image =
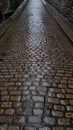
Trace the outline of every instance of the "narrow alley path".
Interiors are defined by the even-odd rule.
[[[54,19],[44,6],[41,0],[29,0],[23,12],[14,22],[5,34],[0,41],[0,130],[73,130],[73,46],[68,39],[64,33]]]

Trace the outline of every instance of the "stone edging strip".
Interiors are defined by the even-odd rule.
[[[0,25],[0,39],[8,29],[17,16],[21,13],[25,6],[28,0],[24,0],[18,7],[14,13],[12,14],[14,15],[12,15],[5,21]]]
[[[54,7],[44,0],[42,0],[43,3],[51,13],[52,15],[60,26],[64,32],[73,44],[73,32],[68,26],[61,18],[58,14],[57,16],[56,10],[57,11]]]

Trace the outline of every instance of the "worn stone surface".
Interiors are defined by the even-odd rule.
[[[65,130],[64,128],[66,128],[66,130],[71,130],[73,129],[73,98],[73,47],[70,42],[69,40],[56,22],[51,15],[46,9],[41,1],[42,0],[29,0],[26,6],[21,15],[18,16],[3,37],[0,40],[0,129],[2,130],[3,128],[7,130]]]

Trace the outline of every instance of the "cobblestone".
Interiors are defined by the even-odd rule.
[[[57,98],[48,98],[48,102],[50,103],[54,103],[59,104],[59,99]]]
[[[11,101],[20,101],[20,98],[22,97],[18,96],[11,96]]]
[[[33,109],[33,114],[36,115],[41,116],[43,114],[43,110],[41,109]]]
[[[25,120],[27,120],[22,116],[16,116],[15,118],[14,116],[13,123],[18,124],[25,124]]]
[[[57,110],[61,111],[65,111],[65,107],[60,105],[54,105],[54,109]]]
[[[28,116],[32,115],[32,109],[28,108],[26,108],[24,112],[24,115],[27,115],[25,116],[30,115]]]
[[[61,104],[64,105],[68,105],[69,104],[69,100],[63,99],[65,100],[61,100]]]
[[[14,108],[18,108],[22,106],[22,103],[20,102],[13,102],[12,107]]]
[[[29,122],[32,123],[40,123],[41,122],[41,118],[37,116],[30,116],[28,119]]]
[[[70,120],[65,118],[60,118],[62,119],[58,119],[58,123],[61,125],[69,125],[70,124]]]
[[[0,40],[0,124],[1,130],[72,130],[73,128],[73,72],[73,47],[67,37],[56,22],[52,16],[49,11],[47,11],[42,2],[37,0],[31,0],[29,1],[28,1],[26,6],[23,10],[21,14],[19,14],[19,15],[11,25],[4,35]]]
[[[45,117],[44,120],[46,125],[55,125],[56,123],[56,122],[55,118],[49,117]]]
[[[73,111],[73,106],[68,106],[66,107],[67,111]]]
[[[5,115],[13,115],[14,111],[14,109],[6,109],[5,111]]]
[[[34,102],[44,102],[44,97],[42,96],[33,96],[32,98]]]
[[[19,130],[19,127],[17,126],[10,126],[9,125],[8,130]]]
[[[1,104],[1,108],[11,108],[12,106],[12,102],[2,102]]]
[[[12,121],[12,117],[8,116],[4,116],[4,115],[0,117],[0,124],[5,124],[13,122]]]
[[[56,111],[52,111],[52,115],[54,116],[63,117],[64,115],[64,113],[62,112]]]
[[[69,112],[65,113],[65,116],[68,118],[73,118],[73,112]]]
[[[37,102],[34,104],[34,108],[41,108],[39,109],[43,108],[43,103],[39,102]]]

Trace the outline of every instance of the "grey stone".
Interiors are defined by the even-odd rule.
[[[41,118],[37,116],[30,116],[28,119],[29,122],[32,123],[41,123]]]
[[[39,102],[44,102],[44,97],[42,96],[33,96],[32,98],[34,102],[38,101]]]
[[[34,108],[43,108],[43,106],[44,104],[40,102],[36,102],[35,104],[34,102]]]
[[[33,109],[33,114],[36,115],[41,116],[43,114],[43,110],[41,109]]]
[[[44,119],[45,124],[48,125],[55,125],[56,121],[55,118],[49,117],[46,116]]]

